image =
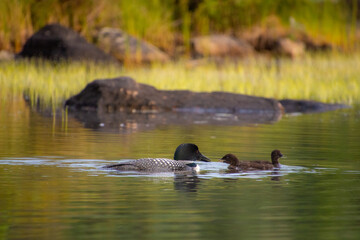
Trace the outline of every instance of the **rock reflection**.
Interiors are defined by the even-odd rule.
[[[164,125],[169,125],[173,124],[178,125],[202,124],[213,125],[244,125],[273,123],[280,120],[281,116],[267,112],[253,112],[237,114],[227,113],[214,113],[174,112],[148,113],[127,113],[123,112],[121,113],[99,114],[92,112],[72,112],[68,115],[83,123],[85,127],[106,132],[114,131],[118,131],[122,133],[130,133],[155,129],[159,126]]]

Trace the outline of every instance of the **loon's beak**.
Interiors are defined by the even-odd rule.
[[[210,162],[211,160],[199,152],[199,154],[197,160],[206,162]]]

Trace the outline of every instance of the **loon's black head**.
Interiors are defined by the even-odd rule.
[[[179,145],[176,150],[174,156],[174,160],[197,160],[201,161],[210,162],[210,159],[209,159],[200,153],[198,146],[197,146],[194,144],[189,143],[185,143],[180,145]]]

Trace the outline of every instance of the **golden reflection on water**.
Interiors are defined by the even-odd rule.
[[[88,128],[76,119],[70,118],[65,129],[60,117],[54,120],[50,115],[42,114],[29,108],[20,98],[0,106],[0,238],[5,239],[75,239],[123,238],[136,239],[182,238],[199,239],[238,238],[253,239],[265,238],[288,239],[301,238],[330,239],[339,238],[345,231],[351,240],[360,236],[357,220],[360,213],[359,202],[360,145],[358,138],[360,129],[358,109],[354,109],[318,114],[291,117],[287,116],[280,121],[272,124],[233,126],[198,124],[188,125],[166,124],[131,132],[123,132],[116,128],[112,131]],[[193,142],[198,144],[202,153],[216,161],[230,151],[245,160],[269,160],[271,150],[278,147],[288,157],[280,163],[290,166],[305,166],[303,170],[293,170],[275,178],[271,175],[255,178],[250,175],[229,175],[203,171],[199,176],[129,176],[116,174],[99,169],[108,162],[126,158],[151,157],[172,157],[176,146],[182,142]]]
[[[333,234],[339,234],[345,230],[352,236],[356,237],[359,232],[353,219],[357,218],[359,210],[354,193],[359,192],[359,187],[353,184],[357,181],[348,175],[338,174],[335,178],[326,174],[317,174],[311,175],[298,173],[286,176],[280,181],[244,179],[197,179],[197,184],[189,188],[175,186],[180,183],[170,177],[163,178],[135,177],[112,177],[106,174],[91,176],[86,172],[77,172],[72,169],[47,166],[34,166],[12,165],[0,168],[0,185],[3,190],[0,194],[0,201],[2,208],[2,227],[4,236],[19,239],[25,236],[30,238],[47,239],[55,235],[60,239],[66,239],[78,236],[98,239],[104,236],[113,238],[118,235],[130,238],[190,237],[217,239],[222,236],[262,237],[271,236],[279,238],[308,237],[313,236],[330,237],[329,231]]]

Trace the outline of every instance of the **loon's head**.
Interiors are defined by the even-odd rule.
[[[174,160],[197,160],[201,161],[210,162],[210,159],[200,153],[198,146],[197,146],[194,144],[189,143],[186,143],[179,145],[176,150],[174,156]]]

